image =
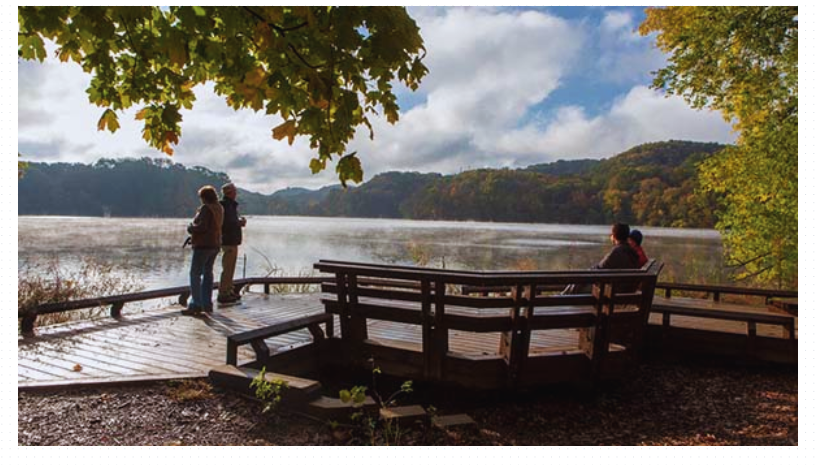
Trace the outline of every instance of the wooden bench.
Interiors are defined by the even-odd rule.
[[[237,365],[237,353],[240,346],[247,344],[251,345],[257,357],[257,362],[264,364],[270,359],[270,350],[266,343],[265,339],[307,328],[313,337],[314,342],[324,340],[325,336],[320,327],[321,323],[326,325],[327,337],[333,337],[333,320],[332,315],[326,313],[298,318],[282,322],[274,325],[230,335],[227,339],[227,352],[226,363],[233,366]]]
[[[642,270],[598,270],[513,272],[503,271],[476,272],[321,260],[313,266],[318,271],[335,275],[321,286],[326,312],[340,317],[339,353],[347,355],[346,362],[355,364],[375,360],[383,371],[396,375],[451,382],[472,387],[498,387],[542,384],[555,381],[595,379],[608,373],[621,373],[620,366],[631,360],[640,342],[662,263],[654,262]],[[554,331],[576,329],[577,333],[562,331],[565,336],[575,334],[575,347],[557,347],[553,350],[530,351],[532,337],[542,337],[535,331]],[[592,285],[593,292],[577,295],[557,295],[544,292],[548,289],[561,289],[570,284]],[[464,287],[507,289],[505,295],[491,296],[464,294]],[[474,341],[459,345],[451,341],[451,334],[475,333]],[[487,346],[482,333],[499,333],[498,345]],[[463,345],[481,346],[493,353],[469,353]],[[383,337],[371,337],[368,321],[384,323],[375,331]],[[638,283],[641,290],[634,292],[618,291],[626,286],[635,288]]]

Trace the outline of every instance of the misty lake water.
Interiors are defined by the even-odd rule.
[[[427,266],[477,270],[540,269],[559,270],[590,267],[609,250],[609,226],[431,221],[302,217],[249,216],[237,267],[237,276],[264,276],[273,268],[280,270],[277,274],[291,276],[311,274],[313,263],[321,259],[415,265],[420,257],[427,257]],[[117,266],[119,270],[139,280],[143,289],[153,289],[186,284],[192,249],[182,249],[188,219],[58,217],[19,216],[18,221],[18,272],[26,268],[37,270],[56,262],[61,270],[76,269],[87,259]],[[666,263],[661,281],[727,283],[722,267],[722,250],[718,233],[710,230],[640,227],[644,235],[644,247],[649,257],[662,260]],[[218,260],[215,269],[217,276],[221,267]]]

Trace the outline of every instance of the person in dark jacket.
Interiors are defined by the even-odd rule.
[[[598,263],[593,266],[592,269],[625,269],[640,268],[638,254],[628,243],[630,232],[629,226],[622,223],[616,223],[612,225],[610,237],[613,247],[607,255]],[[592,288],[591,285],[583,285],[571,284],[562,291],[562,294],[581,294],[590,292]]]
[[[202,204],[197,210],[195,217],[187,229],[191,236],[191,243],[193,250],[193,256],[191,261],[190,278],[191,297],[187,309],[181,313],[188,315],[194,315],[204,311],[213,312],[212,296],[213,286],[213,265],[219,250],[222,240],[223,207],[219,204],[216,190],[213,186],[207,185],[198,190],[198,195]]]
[[[596,265],[592,268],[599,269],[623,269],[640,268],[638,253],[627,243],[630,235],[630,229],[628,225],[621,223],[616,223],[612,226],[610,238],[613,247],[607,255]]]
[[[222,186],[223,197],[220,203],[224,210],[224,221],[222,227],[222,270],[219,287],[218,302],[223,303],[230,303],[239,300],[240,296],[233,291],[233,281],[238,253],[238,247],[242,242],[242,229],[246,224],[246,219],[238,214],[237,189],[233,183],[228,183]]]

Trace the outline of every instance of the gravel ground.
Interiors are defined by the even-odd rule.
[[[797,369],[744,368],[651,362],[640,366],[628,381],[606,387],[595,396],[583,396],[561,389],[502,396],[468,395],[460,391],[410,394],[403,403],[420,403],[437,407],[439,413],[466,413],[476,420],[476,426],[445,431],[420,427],[390,432],[378,427],[375,433],[360,427],[336,427],[279,409],[274,415],[262,415],[260,403],[213,388],[203,381],[144,384],[137,386],[80,389],[57,392],[18,393],[18,445],[343,445],[372,443],[410,445],[797,445]]]

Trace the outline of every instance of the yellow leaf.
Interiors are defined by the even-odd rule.
[[[277,140],[281,140],[287,137],[289,145],[292,145],[296,134],[296,122],[293,120],[288,120],[273,129],[273,138]]]
[[[136,113],[135,118],[137,120],[144,120],[148,109],[149,108],[145,107],[138,112]]]
[[[103,113],[98,123],[98,130],[101,131],[107,128],[110,132],[114,133],[120,127],[116,113],[110,109],[106,109]]]

